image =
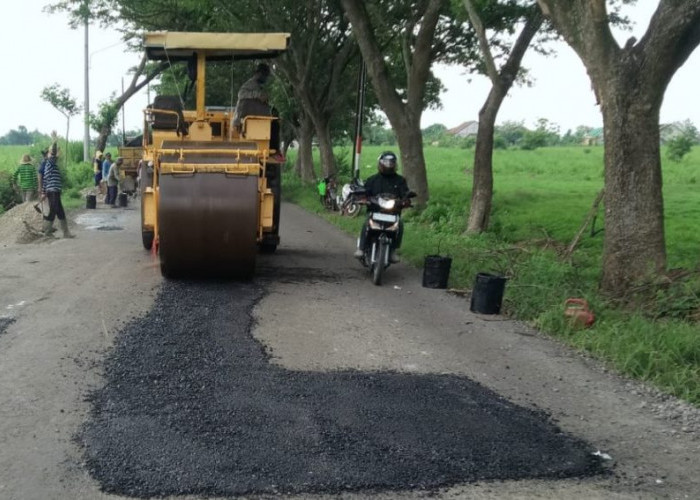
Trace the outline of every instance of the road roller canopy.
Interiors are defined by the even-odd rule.
[[[158,32],[149,32],[144,35],[144,44],[147,57],[151,60],[158,60],[179,61],[192,59],[196,52],[204,51],[208,60],[230,60],[270,58],[275,57],[288,49],[290,33],[218,33],[178,32],[160,31]]]

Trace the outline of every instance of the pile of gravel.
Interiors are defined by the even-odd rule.
[[[150,314],[129,324],[119,335],[105,365],[105,386],[91,395],[92,411],[78,440],[83,444],[87,467],[106,492],[139,497],[197,494],[206,496],[259,494],[430,489],[478,480],[581,477],[606,472],[591,447],[559,430],[545,414],[516,406],[468,378],[458,376],[356,371],[309,372],[293,371],[269,363],[264,347],[251,335],[252,307],[264,292],[253,283],[199,283],[165,282]]]
[[[33,242],[44,237],[41,233],[42,221],[42,215],[33,208],[37,201],[19,204],[13,207],[9,210],[0,215],[0,245],[4,245],[18,243],[24,244]],[[48,205],[44,201],[44,209],[48,211]]]

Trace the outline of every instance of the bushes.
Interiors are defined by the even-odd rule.
[[[0,213],[6,211],[19,201],[18,196],[12,185],[12,173],[8,171],[4,171],[0,170]]]

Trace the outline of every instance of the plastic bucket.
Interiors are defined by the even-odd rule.
[[[121,207],[126,207],[128,202],[128,198],[126,193],[120,193],[118,196],[118,205]]]
[[[505,286],[506,278],[501,276],[485,273],[478,273],[476,277],[474,286],[471,297],[470,310],[475,313],[484,314],[499,314],[501,307]]]
[[[96,207],[96,195],[87,195],[86,198],[86,208],[89,209],[95,209]]]
[[[452,259],[451,258],[437,255],[429,255],[425,257],[423,275],[422,286],[428,288],[443,289],[447,288]]]

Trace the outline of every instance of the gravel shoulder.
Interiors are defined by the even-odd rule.
[[[257,282],[266,290],[255,309],[254,335],[265,347],[273,364],[290,370],[319,371],[353,370],[466,376],[525,408],[546,411],[559,427],[611,456],[612,476],[559,481],[487,481],[428,492],[383,492],[374,498],[696,498],[700,487],[698,472],[698,410],[607,371],[601,364],[575,353],[518,322],[469,313],[467,300],[440,291],[421,288],[421,272],[402,264],[388,269],[385,286],[376,288],[351,256],[354,239],[293,205],[283,205],[282,245],[276,254],[260,258]],[[85,210],[70,214],[78,221],[75,240],[39,241],[25,245],[0,240],[0,499],[74,498],[78,499],[117,498],[103,493],[84,467],[82,451],[74,439],[89,415],[88,393],[102,386],[103,361],[121,328],[133,319],[145,316],[152,307],[161,279],[157,263],[140,245],[138,210],[101,208],[84,218]],[[339,493],[331,498],[367,498],[366,494]],[[300,498],[326,498],[322,494]]]

